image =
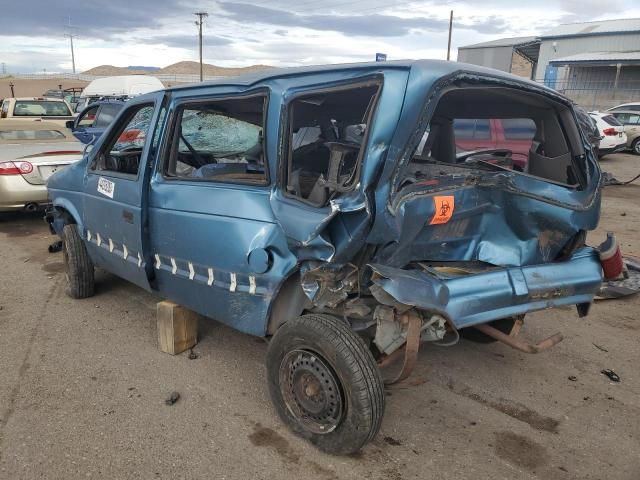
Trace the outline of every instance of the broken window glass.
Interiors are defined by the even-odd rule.
[[[182,106],[177,113],[178,119],[174,134],[172,154],[166,171],[167,175],[182,178],[256,184],[265,184],[267,180],[263,135],[264,109],[266,98],[263,94],[247,97],[194,103]]]

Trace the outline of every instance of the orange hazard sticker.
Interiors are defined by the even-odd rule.
[[[430,225],[444,224],[448,222],[451,218],[453,214],[454,210],[455,202],[454,203],[455,197],[453,196],[434,196],[433,199],[434,201],[435,213],[430,222]]]

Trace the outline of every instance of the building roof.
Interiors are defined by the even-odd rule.
[[[605,34],[626,33],[640,33],[640,17],[633,19],[621,19],[576,23],[560,25],[542,34],[540,37],[544,39],[551,38],[597,35]]]
[[[551,60],[549,64],[556,65],[568,65],[583,64],[596,65],[629,64],[640,65],[640,50],[636,50],[632,51],[608,52],[585,52]]]
[[[504,38],[480,43],[469,45],[459,47],[459,49],[473,49],[480,48],[503,47],[513,47],[531,43],[537,41],[539,44],[539,38],[532,36],[525,37],[516,37]]]

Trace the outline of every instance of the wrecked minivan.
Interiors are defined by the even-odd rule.
[[[63,241],[69,294],[76,299],[94,294],[94,267],[98,267],[245,333],[270,338],[266,362],[269,391],[278,414],[293,431],[329,453],[344,454],[358,450],[375,436],[381,424],[385,401],[383,384],[405,379],[414,367],[420,345],[453,346],[462,335],[478,341],[499,341],[526,352],[538,352],[561,341],[559,333],[534,344],[517,337],[527,312],[575,304],[578,316],[586,315],[603,274],[597,251],[585,245],[586,232],[597,227],[600,205],[600,168],[587,140],[579,129],[571,102],[543,86],[500,72],[454,62],[416,61],[285,69],[154,92],[129,101],[113,123],[81,161],[51,177],[48,184],[52,207],[45,217]],[[489,138],[487,126],[495,121],[517,149]]]

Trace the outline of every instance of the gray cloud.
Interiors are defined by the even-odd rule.
[[[325,31],[335,31],[347,35],[373,37],[397,37],[407,35],[412,31],[435,32],[442,32],[448,29],[448,19],[424,16],[408,18],[385,14],[345,15],[336,15],[314,14],[303,15],[290,11],[246,3],[239,3],[223,1],[219,3],[224,15],[239,22],[266,24],[283,27],[302,27],[314,30]],[[460,27],[474,30],[480,33],[498,33],[507,30],[506,22],[502,18],[488,17],[475,21],[457,24]],[[275,31],[279,33],[284,31],[280,29]]]
[[[115,33],[123,32],[142,27],[158,27],[160,19],[175,16],[180,3],[175,0],[168,2],[153,0],[138,0],[134,2],[123,0],[110,0],[105,2],[68,0],[30,0],[4,2],[1,10],[2,22],[0,36],[17,35],[62,37],[70,15],[76,32],[83,38],[108,38]]]
[[[131,39],[138,43],[154,45],[155,44],[161,44],[170,47],[192,49],[197,46],[198,38],[197,33],[193,33],[192,35],[178,35],[174,34],[168,35],[161,35],[149,37],[135,37]],[[208,46],[223,46],[231,44],[233,41],[228,38],[220,36],[203,34],[203,45]]]

